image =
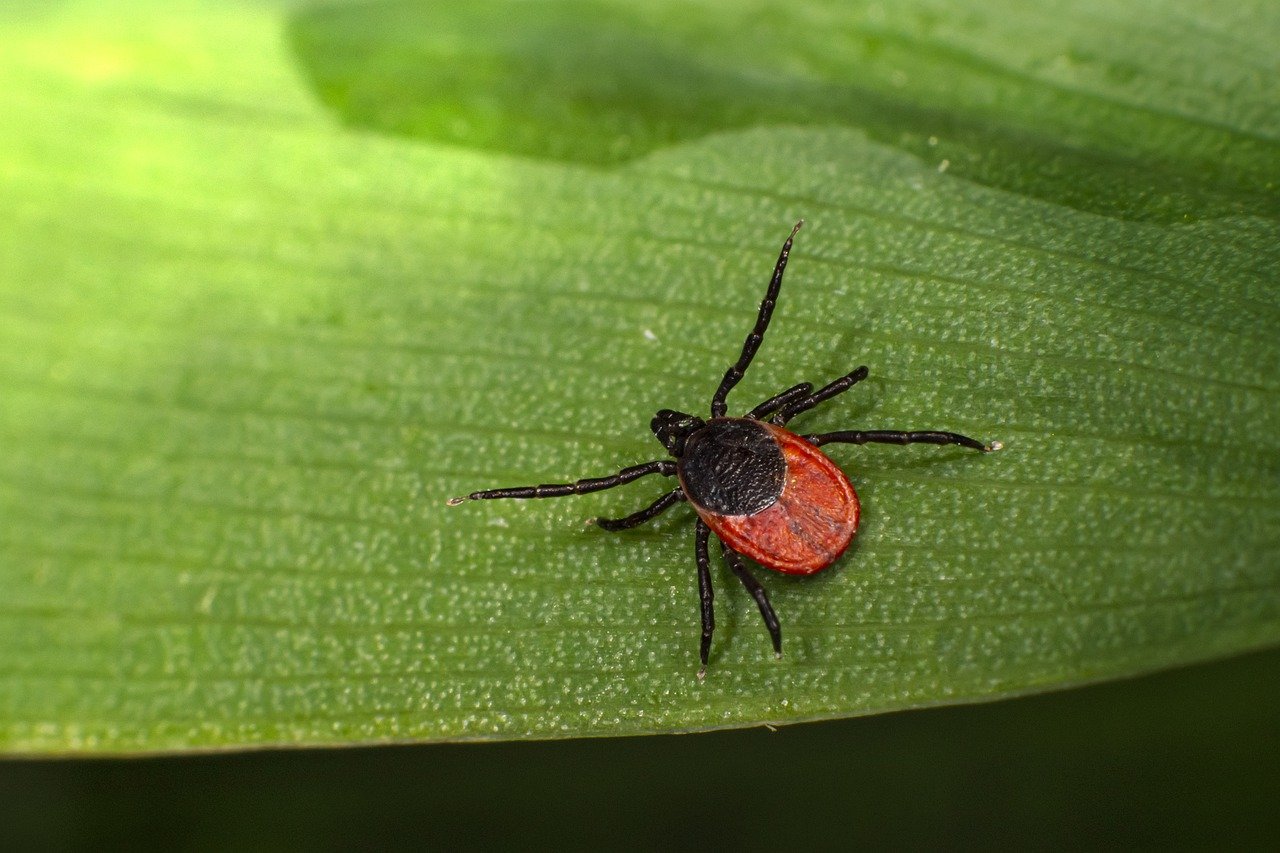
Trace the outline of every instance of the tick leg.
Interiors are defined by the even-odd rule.
[[[620,531],[641,525],[656,517],[667,509],[685,499],[685,495],[682,489],[676,489],[660,497],[648,507],[625,517],[616,519],[600,518],[595,519],[594,523],[603,529],[609,531]]]
[[[985,452],[990,452],[1001,449],[999,441],[985,444],[973,438],[950,432],[926,431],[896,431],[876,430],[874,431],[842,431],[820,434],[804,435],[805,440],[816,446],[831,443],[847,443],[854,444],[881,443],[903,445],[918,443],[940,445],[958,445]]]
[[[714,628],[713,592],[709,564],[708,542],[710,529],[699,517],[697,521],[695,539],[695,552],[698,574],[700,606],[702,631],[700,649],[701,666],[698,672],[699,681],[705,677]]]
[[[713,417],[723,417],[727,411],[726,399],[729,392],[741,380],[760,346],[769,323],[776,303],[794,237],[805,221],[799,220],[784,243],[774,269],[773,275],[765,296],[760,306],[756,324],[745,340],[739,360],[726,373],[711,402],[711,413]]]
[[[742,562],[740,555],[730,549],[722,541],[721,546],[724,557],[731,570],[739,579],[755,600],[770,636],[777,657],[781,658],[782,654],[780,623],[763,587]]]
[[[781,407],[780,411],[773,417],[771,422],[780,426],[785,425],[790,419],[803,412],[807,411],[847,390],[867,377],[869,369],[865,366],[860,366],[849,374],[836,380],[814,393],[802,399],[796,400]]]
[[[785,408],[791,403],[808,396],[812,391],[813,387],[812,383],[804,382],[796,385],[764,401],[747,413],[744,417],[756,419],[763,419]]]
[[[628,467],[609,477],[581,479],[573,483],[504,488],[472,492],[468,495],[449,499],[446,504],[453,506],[468,500],[515,498],[522,499],[555,497],[593,492],[608,489],[628,483],[646,475],[657,474],[672,476],[677,472],[676,463],[670,460],[656,460],[644,464]]]

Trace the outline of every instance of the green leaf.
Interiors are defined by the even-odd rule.
[[[1038,691],[1238,652],[1280,641],[1280,107],[1273,84],[1280,23],[1272,6],[1060,4],[1052,12],[991,0],[959,12],[933,4],[586,2],[333,5],[116,2],[9,3],[0,14],[0,485],[0,748],[10,752],[131,751],[408,740],[609,735],[798,721]],[[797,381],[825,382],[865,362],[872,379],[794,425],[807,432],[846,427],[951,429],[1006,444],[997,455],[918,447],[832,447],[864,499],[863,529],[847,557],[816,578],[763,577],[783,621],[786,657],[775,662],[752,601],[717,565],[717,633],[707,680],[696,680],[697,610],[689,508],[620,535],[582,527],[584,518],[636,510],[661,492],[658,481],[567,500],[444,506],[444,498],[478,488],[600,475],[660,454],[646,424],[658,407],[701,411],[749,327],[782,238],[805,216],[770,337],[730,403],[739,411]]]

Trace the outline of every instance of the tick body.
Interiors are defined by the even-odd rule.
[[[782,656],[781,627],[765,590],[740,558],[744,556],[767,568],[786,574],[809,575],[828,567],[844,553],[856,533],[860,514],[859,500],[846,474],[818,448],[829,443],[866,443],[955,445],[985,452],[1000,449],[999,442],[985,443],[950,431],[850,430],[800,436],[784,427],[794,417],[848,390],[869,374],[863,365],[815,391],[812,383],[802,382],[768,399],[739,417],[727,417],[727,396],[744,375],[762,341],[774,310],[793,241],[804,220],[796,224],[783,246],[753,328],[737,361],[729,368],[713,396],[708,419],[668,409],[660,410],[650,423],[651,431],[672,457],[631,466],[609,476],[564,483],[485,490],[447,501],[451,506],[470,500],[555,497],[606,490],[654,474],[677,478],[678,485],[645,508],[623,518],[594,520],[604,530],[619,531],[643,524],[679,503],[688,502],[696,513],[694,546],[702,627],[699,678],[705,674],[715,626],[709,552],[710,535],[717,536],[725,562],[757,603],[776,654]]]
[[[704,428],[691,436],[676,467],[683,492],[700,518],[726,546],[764,566],[786,574],[808,575],[831,565],[847,548],[856,532],[860,510],[857,495],[845,474],[820,449],[780,426],[748,418],[711,419]]]

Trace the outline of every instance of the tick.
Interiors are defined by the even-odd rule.
[[[704,678],[714,629],[713,595],[708,542],[714,532],[727,565],[757,603],[777,657],[781,657],[781,625],[763,587],[742,561],[744,556],[769,569],[787,574],[810,575],[830,566],[847,549],[856,532],[860,514],[859,499],[847,476],[819,448],[824,445],[866,443],[956,445],[984,452],[999,450],[1000,442],[985,443],[957,433],[936,431],[852,430],[800,435],[785,429],[791,419],[844,392],[869,375],[864,365],[815,391],[812,383],[802,382],[760,403],[740,417],[727,417],[727,396],[748,370],[770,323],[795,235],[804,223],[801,219],[784,242],[754,326],[745,341],[739,358],[727,371],[711,400],[709,419],[664,408],[651,420],[650,429],[671,457],[628,467],[608,476],[567,483],[482,490],[448,500],[450,506],[469,500],[549,498],[607,490],[653,474],[677,478],[677,486],[647,507],[620,519],[597,518],[594,523],[607,531],[620,531],[644,524],[678,503],[688,502],[696,512],[695,547],[701,621],[699,678]]]

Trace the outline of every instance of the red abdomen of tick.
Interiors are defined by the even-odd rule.
[[[792,432],[768,423],[751,421],[751,426],[766,431],[766,435],[757,435],[775,445],[781,456],[783,470],[775,481],[776,499],[762,508],[740,514],[719,512],[713,500],[708,507],[698,500],[697,488],[690,496],[690,501],[702,519],[727,546],[766,567],[787,574],[808,575],[828,567],[847,549],[857,529],[860,510],[857,495],[845,474],[820,450]],[[725,419],[745,433],[749,429],[744,419]],[[684,482],[686,493],[692,485],[709,493],[703,482]]]

